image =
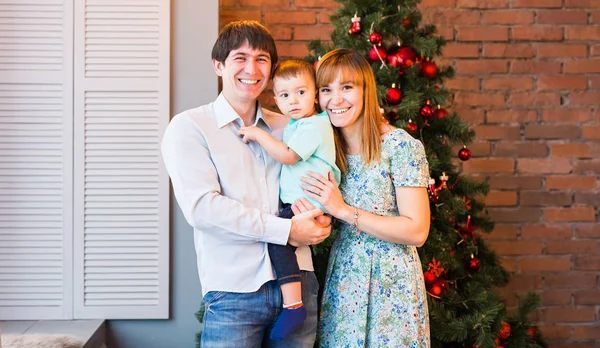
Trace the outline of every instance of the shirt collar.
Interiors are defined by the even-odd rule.
[[[232,122],[236,122],[238,126],[243,126],[243,121],[237,113],[225,98],[221,92],[214,103],[215,116],[217,123],[218,128],[221,128],[228,124]],[[256,103],[256,114],[255,123],[252,125],[259,126],[261,123],[271,130],[270,126],[266,121],[264,116],[263,111],[258,101]]]
[[[327,116],[328,118],[328,114],[324,111],[316,114],[310,117]],[[298,120],[291,118],[290,117],[289,124],[289,125],[293,125],[294,123],[298,121]]]

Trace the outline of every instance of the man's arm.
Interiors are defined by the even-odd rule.
[[[281,164],[288,165],[294,164],[300,160],[300,156],[296,152],[291,149],[284,143],[276,139],[269,133],[255,126],[248,126],[239,128],[238,135],[243,136],[243,140],[246,144],[251,140],[256,141],[271,157]]]

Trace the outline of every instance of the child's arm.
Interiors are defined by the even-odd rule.
[[[238,135],[243,136],[243,140],[246,144],[251,140],[256,141],[268,154],[278,162],[285,165],[289,165],[294,164],[301,159],[297,153],[289,148],[285,143],[279,141],[266,131],[254,126],[248,126],[239,128]]]

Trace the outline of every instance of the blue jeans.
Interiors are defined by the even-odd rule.
[[[269,338],[270,332],[282,308],[282,298],[279,284],[275,281],[266,282],[258,291],[251,293],[237,293],[214,291],[209,292],[204,296],[205,310],[203,321],[203,327],[200,348],[253,348],[257,347],[280,348],[288,347],[293,348],[312,348],[316,337],[317,315],[317,299],[319,286],[314,272],[301,271],[302,297],[308,316],[301,326],[281,341],[274,341]]]

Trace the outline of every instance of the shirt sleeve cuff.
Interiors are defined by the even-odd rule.
[[[262,240],[265,242],[274,244],[285,245],[287,244],[291,227],[291,219],[285,219],[277,217],[273,215],[265,214],[265,229],[264,235]]]

